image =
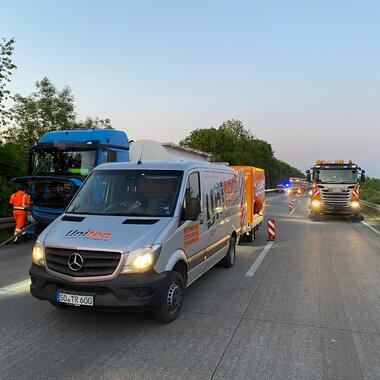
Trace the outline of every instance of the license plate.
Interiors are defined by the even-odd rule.
[[[62,303],[64,303],[77,306],[93,306],[94,300],[94,296],[84,295],[70,294],[61,292],[57,292],[56,295],[56,301]]]

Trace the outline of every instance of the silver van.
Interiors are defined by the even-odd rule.
[[[240,187],[236,171],[227,167],[203,162],[144,162],[140,163],[116,163],[99,165],[90,175],[62,215],[42,232],[34,246],[30,271],[32,295],[38,299],[50,301],[56,307],[82,306],[108,309],[115,308],[138,311],[153,310],[157,320],[167,323],[173,321],[181,310],[184,289],[219,262],[226,268],[233,266],[235,259],[235,249],[240,232],[242,212],[241,207],[243,191]]]

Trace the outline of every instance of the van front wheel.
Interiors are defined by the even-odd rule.
[[[159,308],[153,312],[156,320],[163,323],[171,323],[177,318],[180,313],[183,303],[184,281],[181,275],[176,272],[171,272],[170,279],[165,289],[163,300]]]
[[[226,268],[229,268],[233,266],[235,261],[236,253],[236,241],[235,237],[232,236],[230,240],[230,243],[229,248],[227,254],[221,261],[222,266]]]

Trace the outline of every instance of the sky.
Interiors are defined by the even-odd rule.
[[[68,85],[74,94],[78,116],[109,117],[115,128],[125,130],[131,139],[149,138],[165,142],[178,142],[196,128],[217,127],[225,120],[238,119],[258,137],[271,143],[276,156],[303,171],[313,165],[316,159],[352,159],[365,169],[368,175],[380,178],[380,1],[321,0],[203,1],[100,1],[99,0],[0,1],[0,37],[16,37],[14,60],[18,67],[13,76],[10,90],[26,95],[33,91],[35,82],[47,75],[58,88]]]

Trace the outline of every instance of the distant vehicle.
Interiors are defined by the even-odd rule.
[[[306,172],[308,181],[312,182],[311,197],[309,207],[309,217],[314,219],[317,215],[326,214],[338,214],[349,215],[358,219],[360,218],[360,210],[359,195],[360,182],[365,182],[365,171],[351,161],[347,162],[340,160],[330,162],[326,161],[318,160],[315,166]]]
[[[287,191],[287,188],[290,186],[287,186],[283,183],[279,184],[276,187],[276,193],[283,193]]]
[[[246,213],[246,214],[242,224],[242,235],[246,241],[252,242],[255,237],[255,233],[259,226],[263,220],[265,212],[265,171],[259,168],[248,166],[232,166],[235,170],[244,172],[245,189],[246,209],[242,211]]]
[[[10,182],[14,185],[22,184],[27,188],[33,202],[32,215],[37,223],[37,233],[63,213],[65,208],[93,168],[100,164],[108,162],[129,161],[129,141],[125,132],[114,130],[92,130],[68,130],[48,132],[42,136],[35,147],[30,151],[29,160],[28,176],[15,178]]]
[[[287,190],[288,193],[291,194],[303,195],[305,193],[307,186],[307,180],[306,182],[304,178],[296,178],[293,177],[289,178],[289,186]]]
[[[177,318],[182,306],[184,289],[219,262],[226,268],[234,266],[236,245],[239,239],[241,218],[241,191],[236,171],[228,167],[202,162],[131,162],[106,164],[96,167],[73,199],[63,215],[59,217],[42,232],[34,246],[30,271],[32,296],[42,300],[48,300],[56,307],[75,306],[124,309],[139,311],[152,310],[159,321],[167,323]]]

